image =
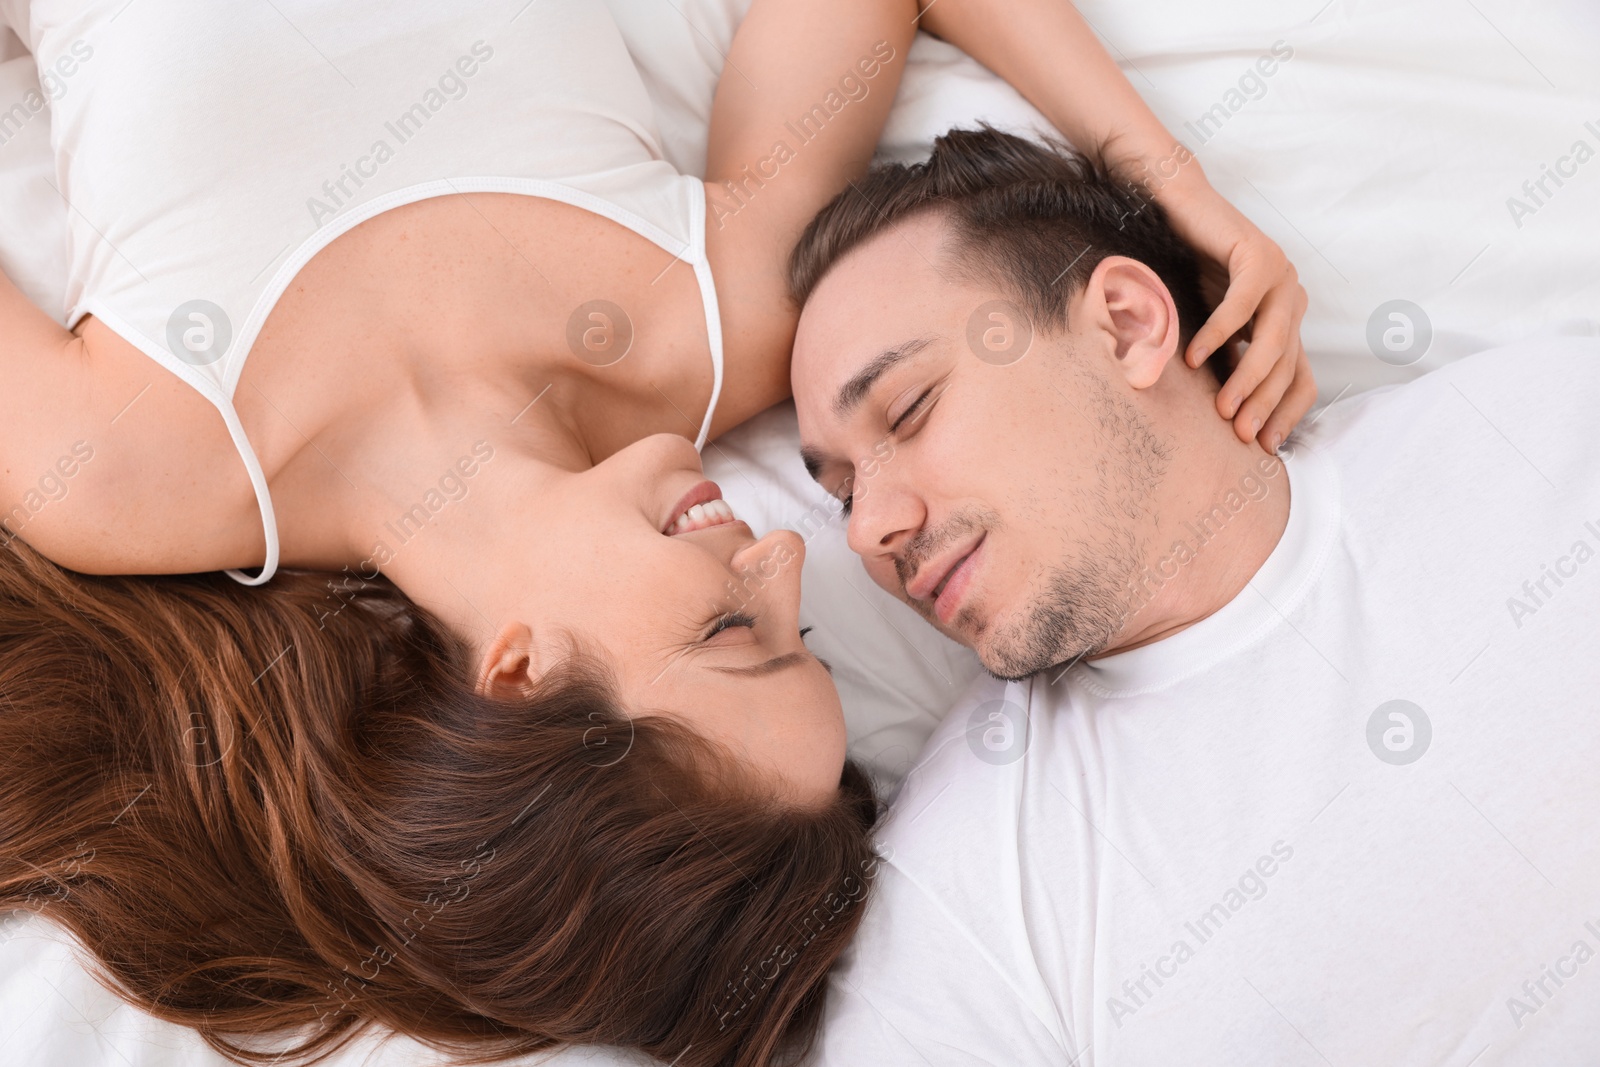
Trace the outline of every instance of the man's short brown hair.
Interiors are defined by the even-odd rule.
[[[895,164],[876,167],[833,200],[811,221],[790,257],[788,281],[792,297],[802,308],[822,279],[845,254],[902,221],[924,213],[939,213],[949,222],[953,241],[948,252],[957,270],[995,282],[1027,311],[1037,328],[1048,332],[1066,327],[1068,302],[1085,284],[1100,261],[1111,255],[1126,256],[1148,265],[1168,287],[1177,308],[1183,344],[1200,328],[1210,310],[1202,294],[1195,254],[1173,230],[1162,208],[1134,184],[1114,177],[1103,164],[1077,154],[1059,143],[1041,144],[984,126],[975,130],[951,130],[935,141],[930,159],[913,165]],[[1208,364],[1221,373],[1224,361],[1214,360]]]

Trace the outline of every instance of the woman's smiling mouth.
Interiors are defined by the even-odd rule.
[[[695,485],[678,500],[671,513],[671,517],[661,531],[669,537],[738,521],[730,505],[724,500],[719,486],[711,480],[703,480]]]
[[[695,504],[680,515],[667,530],[669,537],[715,526],[722,525],[738,521],[731,507],[725,500],[718,498],[701,504]]]

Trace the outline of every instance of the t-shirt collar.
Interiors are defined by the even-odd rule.
[[[1258,640],[1285,621],[1313,585],[1331,547],[1339,521],[1340,495],[1337,473],[1327,458],[1303,445],[1289,445],[1280,454],[1290,491],[1289,514],[1280,540],[1245,588],[1216,612],[1180,632],[1151,644],[1079,664],[1075,672],[1077,682],[1103,695],[1133,695],[1162,689],[1206,670]]]

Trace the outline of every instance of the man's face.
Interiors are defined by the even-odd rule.
[[[1049,336],[1031,331],[1015,304],[992,283],[960,280],[947,268],[943,221],[927,216],[901,224],[851,252],[827,274],[803,309],[791,371],[805,457],[819,484],[850,502],[848,537],[873,579],[950,637],[976,650],[987,669],[1014,679],[1106,648],[1127,623],[1133,585],[1155,527],[1153,492],[1162,478],[1168,446],[1157,434],[1119,360],[1116,317],[1102,292],[1097,308],[1088,288],[1069,307],[1069,328]]]

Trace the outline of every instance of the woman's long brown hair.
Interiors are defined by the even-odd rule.
[[[263,590],[244,591],[219,575],[156,579],[85,577],[60,570],[16,540],[0,548],[0,907],[36,907],[70,930],[93,955],[103,980],[155,1016],[196,1028],[213,1047],[242,1062],[308,1062],[330,1054],[371,1024],[389,1027],[476,1062],[577,1042],[633,1047],[682,1066],[755,1067],[804,1053],[817,1031],[826,973],[857,927],[876,862],[868,844],[877,806],[865,776],[848,766],[838,798],[823,810],[795,810],[752,794],[726,755],[666,720],[624,715],[598,662],[578,654],[523,703],[494,702],[473,692],[464,647],[390,585],[286,572]]]

